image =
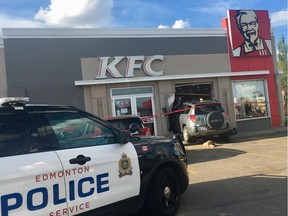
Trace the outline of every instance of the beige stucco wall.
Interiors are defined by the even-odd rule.
[[[159,105],[162,112],[160,114],[168,113],[167,112],[166,108],[168,107],[168,98],[174,95],[175,91],[174,85],[172,80],[167,80],[169,81],[161,81],[158,83],[159,95]],[[168,116],[166,115],[161,115],[158,117],[156,117],[157,123],[158,134],[165,135],[169,130],[169,123]]]
[[[228,77],[224,77],[220,78],[217,78],[217,82],[216,82],[218,85],[217,89],[218,93],[218,99],[223,105],[224,110],[229,113],[230,121],[232,127],[236,127],[236,122],[234,106],[232,87],[232,83],[230,78]]]
[[[94,85],[92,86],[85,86],[84,89],[84,94],[85,110],[96,115],[100,117],[108,116],[109,115],[108,104],[108,100],[109,95],[107,95],[107,86],[105,85]]]

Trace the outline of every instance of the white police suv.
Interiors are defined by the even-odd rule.
[[[70,106],[35,105],[28,104],[28,98],[0,98],[0,105],[0,216],[59,216],[82,215],[125,215],[138,212],[153,215],[174,215],[178,208],[181,194],[185,191],[188,185],[187,164],[186,154],[181,140],[176,137],[171,138],[157,137],[131,137],[130,134],[112,126],[107,122],[93,115]]]

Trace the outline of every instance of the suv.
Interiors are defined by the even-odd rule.
[[[220,102],[213,100],[203,101],[185,102],[180,106],[179,111],[180,109],[179,122],[180,126],[183,136],[184,141],[188,142],[193,140],[217,135],[228,143],[230,135],[234,133],[236,129],[231,129],[229,119],[229,115],[224,110]]]
[[[174,215],[178,208],[181,194],[185,191],[188,185],[187,160],[183,143],[176,137],[165,138],[161,137],[131,137],[130,133],[120,130],[107,122],[91,114],[70,106],[34,105],[28,104],[28,98],[1,98],[0,103],[0,189],[1,193],[0,200],[0,215],[5,216],[21,215],[25,216],[92,215],[123,215],[131,213],[135,213],[141,209],[145,214],[168,215]]]
[[[142,120],[139,116],[135,116],[125,115],[124,116],[120,116],[105,118],[104,120],[108,121],[108,122],[116,127],[117,127],[126,131],[130,131],[133,135],[134,136],[151,136],[151,132],[150,128],[144,126],[144,124]]]

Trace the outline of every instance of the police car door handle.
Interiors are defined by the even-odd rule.
[[[73,158],[69,160],[70,164],[76,164],[83,165],[87,162],[91,160],[91,157],[86,157],[83,155],[79,155],[75,158]]]

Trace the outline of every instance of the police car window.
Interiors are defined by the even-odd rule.
[[[59,149],[63,149],[81,147],[98,145],[115,143],[114,135],[111,129],[101,124],[101,123],[75,113],[63,112],[58,113],[50,113],[45,115],[56,136],[59,143]]]
[[[0,119],[0,157],[31,153],[40,151],[41,145],[40,147],[39,138],[36,127],[34,127],[32,120],[28,116],[24,115],[8,115],[2,116],[1,114]]]

